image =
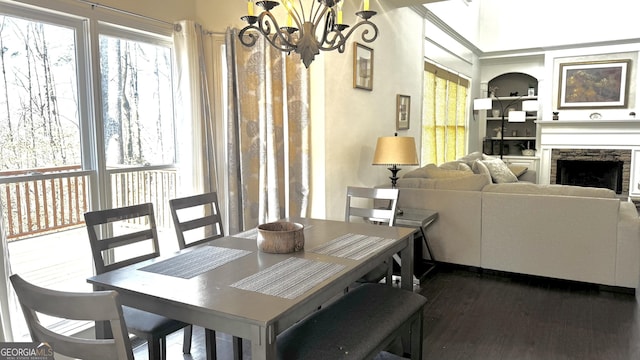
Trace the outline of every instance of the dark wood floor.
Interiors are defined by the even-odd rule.
[[[423,282],[421,293],[429,299],[425,310],[424,343],[424,359],[451,360],[555,360],[579,359],[584,360],[625,360],[640,359],[640,317],[635,295],[600,290],[596,287],[574,283],[475,272],[457,268],[445,268],[441,267]],[[205,359],[203,332],[196,327],[191,355],[183,356],[181,351],[182,333],[175,334],[169,341],[168,359]],[[218,359],[231,359],[231,345],[229,337],[219,334],[218,347]],[[135,351],[136,359],[146,359],[146,347],[142,346]],[[250,359],[246,346],[245,359]]]

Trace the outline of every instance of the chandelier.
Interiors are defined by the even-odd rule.
[[[258,39],[259,35],[263,35],[271,45],[281,51],[289,53],[293,50],[300,55],[307,69],[315,57],[321,51],[337,50],[343,54],[346,41],[357,28],[367,25],[374,31],[369,35],[369,29],[365,28],[362,33],[362,40],[368,43],[372,42],[378,37],[378,28],[369,19],[377,13],[369,9],[369,0],[364,0],[363,10],[354,13],[361,19],[351,27],[342,21],[342,8],[343,0],[286,0],[282,0],[287,12],[286,26],[280,26],[271,12],[272,9],[279,5],[279,1],[257,1],[255,4],[264,9],[258,16],[254,15],[254,5],[253,0],[248,0],[248,15],[241,18],[249,24],[239,32],[239,38],[242,44],[249,47],[254,45]],[[305,14],[305,4],[309,6],[309,11]],[[294,6],[294,1],[299,5]]]

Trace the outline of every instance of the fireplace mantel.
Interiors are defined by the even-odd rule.
[[[539,182],[543,184],[549,184],[550,180],[551,160],[552,149],[623,149],[632,151],[631,170],[631,177],[629,187],[631,196],[640,196],[640,174],[636,175],[640,170],[640,121],[636,120],[558,120],[554,121],[537,121],[540,137],[539,147],[540,163],[540,169]]]

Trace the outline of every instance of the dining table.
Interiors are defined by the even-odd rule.
[[[190,324],[235,336],[250,341],[251,359],[277,359],[276,336],[320,307],[343,293],[348,287],[397,253],[402,257],[401,287],[413,291],[413,241],[415,229],[411,228],[306,218],[287,218],[282,220],[304,225],[304,250],[282,254],[261,252],[257,245],[257,228],[221,238],[199,246],[185,249],[88,278],[96,290],[115,290],[119,293],[122,304],[158,314]],[[211,353],[206,358],[215,358]]]

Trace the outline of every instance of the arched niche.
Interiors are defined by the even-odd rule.
[[[488,91],[495,89],[495,95],[500,97],[513,96],[518,96],[527,95],[530,87],[534,87],[534,95],[538,95],[538,80],[534,77],[528,74],[520,72],[508,72],[495,77],[488,82]]]

